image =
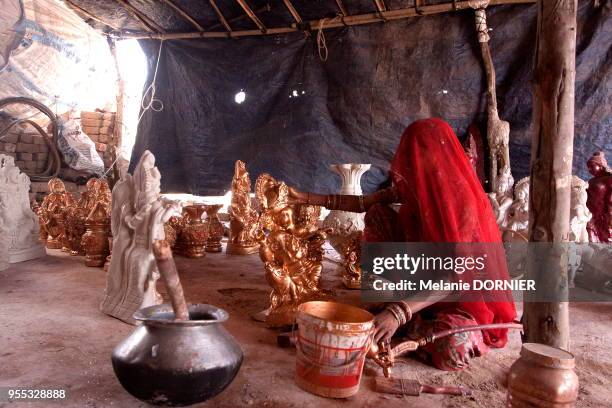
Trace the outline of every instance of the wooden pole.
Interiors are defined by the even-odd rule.
[[[245,12],[262,33],[266,33],[266,28],[265,26],[259,19],[247,3],[246,0],[236,0]]]
[[[342,16],[348,16],[348,13],[342,1],[343,0],[336,0],[336,3],[338,7],[339,11]]]
[[[141,12],[125,0],[115,0],[119,2],[130,15],[140,22],[145,29],[150,32],[165,33],[165,31],[162,27],[158,25],[151,19],[143,13]]]
[[[209,1],[222,25],[224,26],[227,31],[231,33],[232,31],[231,27],[219,8],[215,0],[209,0]]]
[[[190,22],[191,25],[195,27],[198,31],[202,32],[205,31],[203,27],[189,14],[172,0],[163,0],[164,4],[165,3],[172,8],[180,15],[185,19]]]
[[[114,186],[115,182],[125,175],[119,174],[119,168],[116,164],[117,159],[121,153],[123,122],[123,112],[125,88],[125,82],[121,74],[116,48],[116,44],[114,39],[109,38],[108,42],[111,54],[114,60],[117,73],[117,86],[116,107],[115,122],[114,126],[112,148],[114,153],[112,158],[114,163],[112,172],[114,173],[110,184],[111,190]]]
[[[408,18],[441,13],[469,8],[469,0],[461,1],[428,5],[421,5],[417,11],[414,7],[403,9],[397,9],[378,12],[347,16],[330,20],[326,18],[323,26],[324,30],[356,25],[361,25]],[[165,34],[147,33],[122,33],[119,38],[124,39],[164,39],[168,40],[176,39],[220,38],[271,35],[297,32],[301,29],[294,23],[290,27],[266,28],[265,32],[258,30],[237,30],[230,33],[211,31],[203,32],[169,33]],[[537,0],[490,0],[489,6],[508,4],[532,4]],[[310,30],[318,30],[323,19],[304,21],[304,25]]]
[[[85,9],[74,3],[70,0],[65,0],[66,3],[72,8],[76,10],[87,17],[104,25],[112,29],[113,30],[118,31],[121,30],[117,27],[113,25],[102,20],[96,16]]]
[[[568,290],[568,256],[567,245],[569,233],[569,223],[574,127],[575,56],[576,50],[576,18],[577,0],[538,0],[538,9],[536,52],[536,63],[534,75],[533,119],[530,198],[530,241],[555,243],[539,250],[537,259],[533,256],[535,250],[531,248],[527,271],[528,279],[536,279],[536,287],[558,288],[559,301],[543,302],[528,302],[533,296],[527,291],[523,317],[527,341],[546,344],[568,350],[570,344],[568,303],[563,300]]]
[[[290,0],[283,0],[284,3],[289,12],[291,13],[294,19],[297,24],[301,24],[302,23],[302,19],[301,17],[293,5]]]

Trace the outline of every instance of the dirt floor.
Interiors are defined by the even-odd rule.
[[[112,348],[132,331],[133,327],[105,315],[98,310],[105,285],[105,274],[102,269],[85,267],[83,257],[72,257],[53,249],[46,258],[14,265],[0,274],[0,387],[59,388],[68,390],[69,399],[61,403],[0,403],[0,407],[16,406],[111,407],[147,407],[125,392],[114,376],[110,360]],[[397,364],[394,372],[397,376],[417,378],[423,382],[437,384],[461,384],[473,389],[473,397],[454,397],[431,395],[416,397],[396,397],[373,392],[374,377],[382,373],[373,363],[367,363],[359,394],[351,399],[335,400],[317,397],[299,389],[293,381],[295,350],[276,347],[276,333],[249,317],[267,307],[269,290],[263,276],[263,269],[257,255],[232,256],[211,253],[201,260],[176,259],[189,303],[209,303],[228,310],[231,317],[225,325],[242,346],[246,357],[236,380],[221,394],[200,407],[234,407],[241,406],[264,407],[373,407],[503,407],[506,399],[505,379],[507,371],[520,352],[520,339],[518,333],[512,333],[509,344],[505,349],[493,351],[483,358],[477,359],[468,370],[457,373],[440,372],[411,358]],[[577,371],[580,381],[579,407],[612,407],[612,338],[608,334],[612,320],[612,303],[601,304],[575,304],[571,306],[572,330],[572,351],[576,355]],[[343,290],[332,263],[326,263],[324,274],[326,286],[336,288],[340,300],[355,301],[356,293]]]

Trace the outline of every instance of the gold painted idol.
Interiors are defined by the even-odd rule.
[[[250,254],[258,251],[259,245],[256,239],[256,232],[258,229],[258,214],[256,210],[251,207],[251,199],[250,195],[251,187],[251,182],[244,162],[238,160],[235,165],[235,171],[232,183],[232,195],[231,204],[229,209],[230,221],[230,235],[226,252],[229,254]]]

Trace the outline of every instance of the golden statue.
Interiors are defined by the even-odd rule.
[[[229,254],[249,254],[257,252],[259,245],[256,239],[256,233],[258,229],[258,214],[256,210],[251,207],[251,199],[250,195],[251,187],[251,182],[244,162],[238,160],[235,165],[235,171],[232,183],[232,195],[231,204],[229,209],[230,221],[230,235],[226,252]]]
[[[86,254],[81,242],[83,236],[86,232],[86,221],[87,217],[93,208],[98,193],[100,180],[92,178],[87,181],[86,186],[87,190],[81,193],[79,200],[71,207],[66,209],[65,222],[65,231],[66,239],[70,253],[73,256]]]
[[[103,180],[98,180],[91,185],[96,187],[89,191],[88,189],[89,211],[85,218],[86,232],[82,237],[81,245],[84,249],[86,260],[86,265],[92,267],[103,266],[109,253],[110,220],[111,208],[111,192],[108,183]]]
[[[263,230],[257,231],[260,244],[259,256],[264,263],[266,279],[272,288],[270,296],[270,306],[267,311],[266,322],[270,327],[279,327],[293,324],[298,304],[308,301],[325,298],[330,294],[322,290],[320,283],[322,268],[323,246],[329,231],[319,229],[316,225],[320,211],[320,207],[304,205],[289,205],[288,200],[288,188],[285,183],[276,181],[273,177],[263,173],[256,181],[256,195],[263,211],[260,219]]]
[[[363,233],[362,231],[356,231],[350,234],[348,243],[345,248],[344,257],[345,261],[344,268],[342,272],[342,281],[346,288],[353,289],[361,289],[361,245]]]
[[[63,236],[65,237],[64,225],[65,209],[74,205],[74,200],[71,194],[66,191],[64,183],[58,178],[52,178],[48,183],[50,193],[45,197],[41,206],[40,215],[40,220],[48,236],[46,244],[47,248],[52,249],[59,249],[63,247],[61,240]]]

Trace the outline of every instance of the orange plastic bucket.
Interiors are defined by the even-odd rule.
[[[322,301],[305,302],[299,306],[296,319],[298,326],[296,337],[297,358],[296,363],[295,380],[298,386],[307,391],[320,396],[336,398],[345,398],[358,393],[365,358],[371,344],[374,330],[373,315],[366,311],[357,307],[339,303]]]

